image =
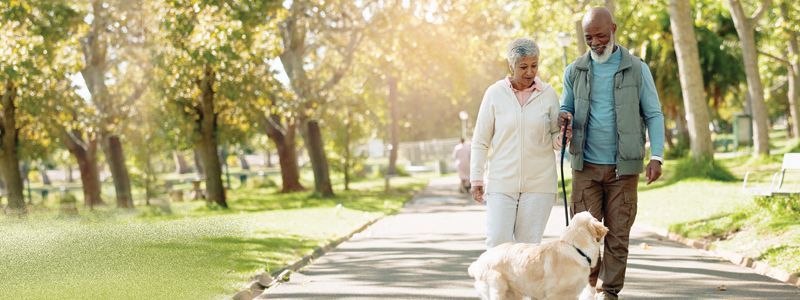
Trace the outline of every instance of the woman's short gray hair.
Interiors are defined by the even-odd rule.
[[[507,53],[507,59],[510,65],[513,67],[515,66],[516,62],[519,58],[528,56],[532,56],[539,57],[539,49],[536,43],[531,39],[525,38],[517,39],[510,43]]]

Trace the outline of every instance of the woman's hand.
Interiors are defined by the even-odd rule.
[[[473,185],[470,190],[471,193],[475,201],[481,204],[483,204],[484,200],[483,195],[484,197],[484,190],[483,186],[477,185]]]

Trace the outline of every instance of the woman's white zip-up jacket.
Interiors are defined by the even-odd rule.
[[[483,181],[486,192],[516,193],[536,192],[541,193],[557,193],[556,159],[554,150],[560,150],[560,135],[558,123],[559,105],[557,93],[549,84],[542,82],[542,88],[533,92],[522,107],[506,80],[500,80],[486,89],[479,111],[472,140],[470,170],[470,181]]]

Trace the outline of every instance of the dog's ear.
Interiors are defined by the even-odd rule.
[[[596,241],[599,242],[604,238],[607,233],[609,229],[600,222],[598,221],[593,220],[590,225],[594,236]]]

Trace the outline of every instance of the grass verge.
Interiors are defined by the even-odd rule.
[[[756,198],[741,190],[741,181],[730,181],[743,178],[746,171],[755,171],[754,181],[769,180],[772,173],[779,169],[782,152],[771,156],[757,157],[737,157],[718,161],[712,164],[692,165],[686,160],[670,161],[665,164],[666,180],[651,186],[644,186],[640,189],[637,221],[656,227],[665,228],[689,238],[710,241],[715,249],[739,253],[766,262],[772,266],[793,273],[800,272],[800,219],[800,196]]]
[[[312,251],[316,247],[350,232],[369,220],[396,212],[415,192],[425,186],[428,178],[397,178],[392,191],[384,193],[382,180],[361,182],[352,191],[338,191],[335,198],[318,198],[309,193],[273,194],[269,190],[246,188],[230,191],[229,210],[216,210],[196,201],[172,206],[171,213],[101,211],[85,212],[75,217],[55,217],[51,214],[34,214],[23,220],[0,219],[0,266],[0,278],[4,278],[0,290],[0,299],[213,299],[231,295],[249,281],[251,276],[263,270],[275,270]]]

